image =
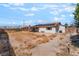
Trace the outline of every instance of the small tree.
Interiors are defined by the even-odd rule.
[[[67,22],[66,24],[65,22],[65,28],[69,27],[68,26]]]
[[[77,28],[77,34],[79,31],[78,32],[79,29],[79,3],[77,3],[74,14],[75,24],[75,25]]]

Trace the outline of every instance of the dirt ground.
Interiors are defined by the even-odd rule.
[[[31,32],[26,31],[12,32],[7,31],[9,36],[10,43],[12,47],[13,51],[11,51],[11,54],[18,56],[66,56],[73,55],[79,55],[79,53],[76,54],[76,53],[77,52],[75,51],[79,52],[79,49],[75,49],[77,50],[76,51],[74,50],[73,46],[71,46],[70,41],[70,34],[61,34],[63,33],[55,34],[45,33]],[[15,53],[12,53],[13,52]]]

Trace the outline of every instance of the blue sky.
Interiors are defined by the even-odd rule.
[[[10,25],[24,25],[22,24],[26,25],[30,25],[41,24],[50,23],[57,22],[61,22],[63,24],[68,23],[69,24],[73,23],[74,19],[74,17],[73,13],[75,9],[76,4],[70,3],[0,3],[0,24],[1,26]]]

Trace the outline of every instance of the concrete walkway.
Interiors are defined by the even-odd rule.
[[[57,52],[60,52],[62,49],[63,53],[62,54],[66,53],[65,54],[65,56],[68,51],[67,49],[68,49],[66,45],[69,41],[69,35],[65,36],[65,39],[62,40],[61,41],[59,37],[54,38],[54,39],[49,41],[49,42],[41,44],[32,49],[31,48],[32,56],[56,56]],[[62,44],[62,46],[59,45]]]
[[[32,49],[31,48],[32,54],[32,56],[54,56],[55,55],[56,57],[56,54],[59,50],[59,46],[61,42],[60,40],[56,39],[52,40],[51,40],[47,43],[41,44],[36,47]]]

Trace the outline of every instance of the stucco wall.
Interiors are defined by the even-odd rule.
[[[56,29],[54,28],[51,29],[53,30],[48,30],[45,28],[39,28],[39,32],[50,33],[56,33]],[[65,33],[65,27],[64,26],[60,26],[59,29],[59,31],[62,31],[62,33]]]
[[[59,31],[62,31],[62,33],[65,33],[65,27],[63,26],[59,26]]]
[[[45,28],[39,28],[39,32],[51,33],[56,33],[55,28],[52,28],[52,30],[48,30]]]

